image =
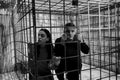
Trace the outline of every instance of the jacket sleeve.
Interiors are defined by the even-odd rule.
[[[86,43],[81,43],[81,50],[84,54],[88,54],[90,49]]]

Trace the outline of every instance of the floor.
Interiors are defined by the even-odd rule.
[[[81,78],[83,78],[81,80],[120,80],[120,75],[117,75],[117,79],[115,73],[113,72],[108,71],[108,70],[96,68],[97,69],[91,69],[91,73],[90,70],[86,70],[84,69],[89,69],[90,66],[86,64],[83,64],[83,66],[82,70],[83,70],[81,74]],[[90,78],[90,72],[92,76],[91,79]],[[103,79],[100,79],[100,73],[102,78]],[[94,68],[94,66],[91,66],[91,68]],[[101,70],[101,74],[100,72]],[[110,76],[109,77],[109,75],[110,75]]]
[[[102,69],[91,69],[91,72],[90,70],[86,70],[84,69],[89,69],[90,66],[86,64],[83,64],[83,66],[82,70],[83,70],[81,74],[80,80],[116,80],[120,80],[120,75],[117,75],[117,79],[114,72],[112,72]],[[20,79],[17,78],[17,74],[15,72],[11,72],[9,73],[1,74],[0,76],[0,80],[29,80],[24,78],[27,76],[22,75],[21,73],[21,76],[19,72],[18,71],[19,77]],[[100,70],[101,72],[101,77],[105,77],[106,78],[100,79]],[[54,76],[55,80],[58,80],[56,75]],[[90,78],[90,72],[92,76],[91,79]],[[91,66],[91,68],[94,68],[94,66]],[[108,76],[111,75],[110,77]],[[65,80],[67,80],[66,78]]]

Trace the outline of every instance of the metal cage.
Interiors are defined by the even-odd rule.
[[[120,4],[119,0],[16,0],[16,2],[9,12],[10,12],[9,15],[4,15],[9,17],[4,19],[6,22],[8,18],[9,20],[8,24],[4,29],[4,33],[7,33],[6,36],[6,43],[8,40],[8,42],[7,46],[6,44],[4,49],[1,44],[2,40],[0,44],[3,49],[4,54],[5,56],[3,60],[4,64],[3,68],[5,68],[3,72],[7,72],[6,67],[9,63],[9,67],[8,72],[11,72],[9,78],[11,80],[30,80],[29,76],[31,73],[29,65],[27,64],[29,61],[29,48],[28,44],[31,43],[36,43],[38,40],[38,31],[42,28],[48,29],[51,32],[53,45],[55,44],[55,40],[63,34],[64,26],[66,23],[70,22],[74,23],[77,27],[77,29],[86,43],[90,48],[90,50],[89,54],[85,55],[81,52],[82,59],[82,63],[83,65],[79,80],[119,80],[120,78],[119,74],[120,74],[120,42],[120,29],[119,25],[120,21],[119,17]],[[3,80],[7,80],[8,75],[5,75],[8,73],[3,73]],[[53,72],[52,76],[54,76],[54,80],[57,80],[56,74],[55,74],[53,69],[52,73]],[[34,59],[36,63],[36,55],[33,55],[33,59]],[[22,64],[23,70],[23,74],[20,67],[21,66],[18,66]],[[37,80],[37,71],[34,76],[36,80]],[[5,37],[1,35],[3,32],[0,32],[1,39]],[[35,46],[31,49],[35,50]],[[1,27],[0,27],[0,31],[3,28]],[[16,68],[18,69],[13,69]]]

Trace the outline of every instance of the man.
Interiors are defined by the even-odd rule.
[[[57,69],[55,70],[57,74],[58,79],[60,80],[64,80],[64,72],[67,72],[67,75],[66,76],[68,80],[79,80],[79,73],[81,72],[82,64],[80,51],[81,51],[86,54],[88,54],[89,50],[89,48],[86,44],[81,42],[80,39],[79,33],[78,35],[77,32],[77,27],[72,23],[67,23],[65,26],[64,30],[64,34],[59,38],[56,39],[55,44],[55,56],[60,57],[61,57],[61,60],[59,65]]]

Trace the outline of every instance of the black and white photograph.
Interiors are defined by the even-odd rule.
[[[120,80],[120,0],[0,0],[0,80]]]

